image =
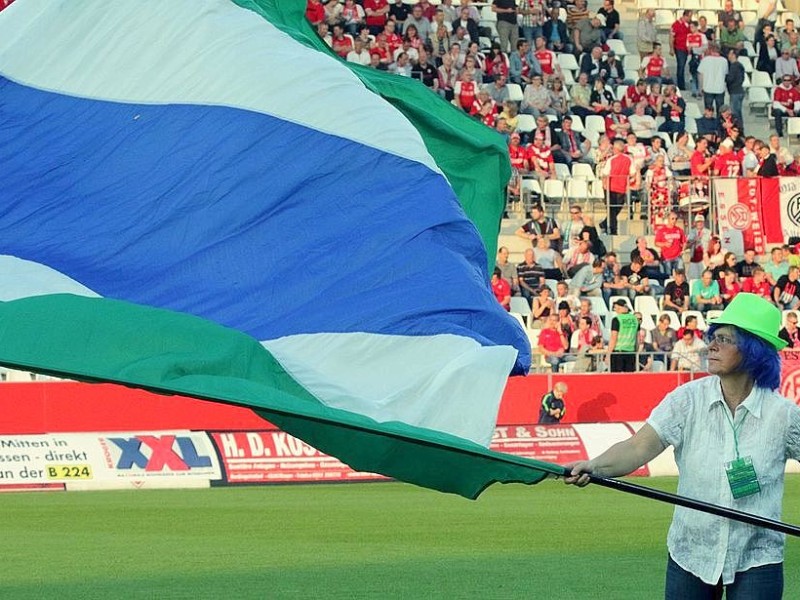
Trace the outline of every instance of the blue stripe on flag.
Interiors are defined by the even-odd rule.
[[[69,276],[103,296],[195,314],[248,333],[261,340],[299,333],[364,331],[374,333],[424,335],[447,333],[469,336],[486,345],[513,345],[519,350],[518,369],[530,362],[527,339],[488,292],[485,252],[472,223],[464,215],[446,179],[419,163],[263,114],[219,106],[127,104],[72,97],[30,88],[0,77],[0,183],[0,252],[43,263]]]

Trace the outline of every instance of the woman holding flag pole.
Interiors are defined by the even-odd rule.
[[[755,294],[739,293],[707,332],[709,376],[683,385],[671,392],[653,411],[645,424],[633,437],[614,446],[596,458],[565,466],[572,470],[565,483],[586,486],[593,476],[612,477],[628,474],[656,457],[668,446],[673,445],[680,474],[677,494],[778,520],[781,515],[785,463],[789,457],[800,461],[800,407],[777,393],[780,380],[780,350],[787,344],[778,337],[782,315],[772,304]],[[728,599],[770,599],[782,597],[784,534],[677,506],[668,536],[668,560],[665,598],[683,600],[721,598],[724,589]]]

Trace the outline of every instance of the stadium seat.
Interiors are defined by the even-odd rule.
[[[591,165],[584,163],[576,163],[578,162],[572,164],[572,177],[577,179],[578,178],[583,179],[589,181],[596,179],[595,172]]]
[[[569,86],[575,84],[576,82],[572,71],[568,70],[562,70],[563,82],[566,90]]]
[[[481,22],[485,22],[492,21],[497,22],[497,15],[491,9],[491,5],[487,5],[482,7],[480,12]]]
[[[713,10],[702,10],[698,12],[698,17],[705,17],[707,21],[709,27],[716,28],[718,24],[718,13]]]
[[[758,0],[742,0],[742,9],[746,11],[750,11],[757,12],[759,7]]]
[[[580,68],[574,55],[570,53],[563,52],[558,54],[558,61],[562,71],[568,70],[573,72],[577,72]]]
[[[545,283],[549,289],[550,288],[553,297],[555,297],[557,292],[557,285],[558,281],[554,279],[547,279],[546,278]]]
[[[577,199],[584,200],[589,197],[588,181],[584,179],[579,179],[574,177],[574,176],[567,181],[566,194],[569,200]]]
[[[638,55],[634,54],[629,54],[624,57],[623,62],[623,66],[625,71],[636,71],[638,72],[641,66],[641,61]]]
[[[587,296],[587,297],[591,304],[591,311],[600,317],[603,317],[608,314],[608,308],[603,299],[600,297]]]
[[[681,324],[685,325],[687,317],[692,316],[697,317],[697,328],[702,331],[706,331],[707,327],[704,316],[703,316],[702,312],[693,310],[687,310],[681,314]]]
[[[659,8],[668,10],[672,11],[676,11],[682,8],[680,5],[679,0],[659,0],[658,5],[659,3]]]
[[[703,115],[698,105],[694,101],[686,104],[685,116],[688,120],[689,118],[694,119],[701,118]]]
[[[654,360],[651,367],[651,372],[662,372],[666,371],[666,367],[663,361],[658,360]]]
[[[610,296],[609,301],[608,307],[610,313],[613,313],[613,306],[616,301],[621,299],[625,301],[630,311],[633,312],[634,308],[630,300],[627,296]]]
[[[619,57],[625,57],[628,53],[623,40],[613,39],[608,39],[606,43],[611,51],[612,51]]]
[[[741,63],[746,73],[750,74],[754,70],[752,62],[750,58],[746,56],[738,56],[738,62]]]
[[[524,297],[520,296],[511,296],[510,311],[520,315],[524,318],[529,318],[531,314],[531,309],[527,301]]]
[[[593,130],[583,130],[583,134],[586,139],[590,141],[592,147],[595,148],[598,146],[599,138],[601,134],[600,132]]]
[[[668,311],[661,311],[658,316],[659,318],[663,315],[667,315],[670,319],[670,327],[677,331],[682,325],[677,313],[674,311],[666,310]]]
[[[641,327],[649,332],[656,328],[656,324],[654,320],[652,315],[648,313],[642,313],[642,318]]]
[[[628,87],[627,85],[618,85],[615,90],[615,94],[614,94],[616,99],[622,101],[623,97],[624,97]]]
[[[637,296],[634,301],[634,307],[635,311],[653,316],[659,314],[659,308],[655,298],[651,296]]]
[[[580,116],[576,115],[572,115],[572,130],[579,132],[584,132],[585,128],[583,121]]]
[[[564,199],[564,182],[557,179],[548,179],[544,181],[543,194],[546,201],[549,201],[554,204],[558,203],[560,205]]]
[[[741,11],[740,15],[745,26],[746,27],[756,27],[758,20],[757,11]]]
[[[713,319],[714,319],[722,315],[723,311],[721,310],[708,310],[706,314],[706,317],[707,321]]]
[[[769,90],[773,87],[774,83],[772,77],[769,73],[763,71],[759,71],[755,70],[757,71],[753,71],[751,78],[751,87],[760,87]]]
[[[541,198],[542,192],[541,187],[538,180],[534,178],[523,178],[520,185],[520,192],[526,207],[532,206],[531,194],[535,194]]]
[[[693,135],[697,133],[697,125],[695,120],[693,119],[686,119],[685,122],[685,131]]]
[[[572,176],[569,166],[565,164],[561,163],[555,163],[555,167],[556,177],[563,182],[568,181]]]
[[[526,326],[524,321],[522,315],[512,310],[512,311],[509,312],[510,316],[516,320],[519,323],[523,330],[525,330]],[[522,300],[527,304],[523,297],[523,299]],[[513,296],[512,299],[513,301]]]
[[[535,118],[531,115],[527,114],[520,114],[518,117],[517,126],[517,130],[521,133],[528,133],[532,131],[536,128],[536,122]]]
[[[603,135],[606,131],[606,126],[604,117],[597,115],[587,115],[585,122],[585,127],[586,131],[595,131]]]
[[[787,120],[787,127],[786,132],[787,136],[787,147],[791,150],[792,146],[796,146],[799,140],[797,136],[800,136],[800,117],[789,117]]]
[[[750,87],[747,92],[747,103],[751,111],[754,111],[763,109],[765,115],[768,113],[768,109],[771,105],[772,101],[767,90],[761,87]]]
[[[639,0],[637,4],[638,10],[643,11],[649,9],[657,9],[659,5],[658,0]]]
[[[605,201],[606,193],[600,180],[592,180],[591,183],[591,187],[589,192],[590,196],[589,197],[594,200],[600,200]]]
[[[640,74],[638,70],[633,70],[625,69],[624,72],[625,79],[627,79],[631,80],[635,82],[636,81],[640,78]]]
[[[510,101],[519,102],[523,101],[523,92],[521,86],[517,84],[512,83],[508,83],[507,86]]]
[[[479,42],[480,50],[483,51],[488,51],[491,47],[492,41],[491,39],[487,37],[483,36],[479,37]]]
[[[655,17],[654,22],[657,30],[670,30],[672,25],[675,21],[674,12],[670,10],[659,9],[655,11]]]

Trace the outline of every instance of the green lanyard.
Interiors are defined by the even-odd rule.
[[[724,410],[728,407],[723,405],[723,410],[726,417],[732,429],[734,438],[734,443],[737,460],[740,456],[739,452],[738,441],[737,433],[741,426],[744,420],[744,418],[740,420],[738,426],[734,426],[734,423],[729,413],[729,410]]]

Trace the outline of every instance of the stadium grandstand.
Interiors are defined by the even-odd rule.
[[[607,369],[608,344],[618,299],[640,322],[635,370],[703,370],[703,334],[707,319],[719,313],[741,290],[759,292],[783,309],[789,348],[797,348],[798,241],[783,230],[767,239],[751,228],[737,229],[716,201],[745,180],[800,176],[800,154],[792,154],[800,128],[798,17],[780,1],[704,0],[614,2],[513,0],[489,2],[308,2],[308,17],[321,35],[342,58],[418,79],[448,101],[506,138],[513,170],[493,286],[497,299],[523,324],[534,349],[533,369],[589,372]],[[781,215],[765,215],[766,183],[754,212],[764,222]],[[695,330],[697,339],[682,337],[686,328]],[[768,210],[779,212],[777,201]]]

